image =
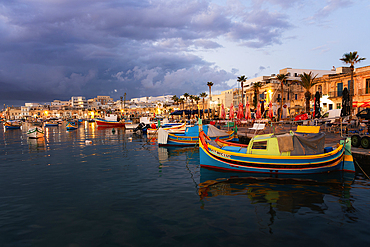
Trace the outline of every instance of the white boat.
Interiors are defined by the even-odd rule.
[[[44,137],[44,132],[42,128],[37,126],[34,126],[30,128],[27,132],[28,137],[31,138],[35,139]]]
[[[135,129],[138,125],[138,123],[133,123],[133,121],[131,120],[125,120],[125,126],[126,130],[131,130]]]

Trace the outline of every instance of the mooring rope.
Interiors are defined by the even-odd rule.
[[[351,155],[355,163],[361,170],[364,175],[370,180],[370,178],[362,168],[353,156],[352,152],[345,148],[347,152],[349,152]]]

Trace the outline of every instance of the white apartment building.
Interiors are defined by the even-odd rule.
[[[77,108],[87,109],[88,105],[86,98],[82,96],[72,96],[70,102],[71,100],[71,106]]]

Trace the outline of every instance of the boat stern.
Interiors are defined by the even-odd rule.
[[[343,161],[342,170],[348,172],[355,172],[355,168],[353,159],[351,151],[351,139],[349,138],[344,139],[346,140],[342,140],[341,139],[340,144],[345,146],[343,147],[345,148]]]

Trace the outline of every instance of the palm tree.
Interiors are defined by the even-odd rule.
[[[214,85],[213,82],[207,82],[207,86],[209,87],[209,95],[210,97],[209,104],[211,104],[212,98],[211,91],[211,87]],[[210,114],[208,111],[208,117],[210,120]],[[210,107],[209,108],[210,110]]]
[[[254,95],[253,102],[254,107],[257,108],[258,98],[259,92],[259,88],[263,87],[262,86],[262,83],[260,82],[255,82],[252,87],[254,91]]]
[[[303,74],[300,74],[301,81],[297,81],[301,84],[302,87],[306,89],[305,95],[306,105],[306,113],[308,113],[309,115],[310,109],[310,103],[311,95],[310,90],[314,85],[318,83],[318,81],[314,82],[314,81],[318,74],[317,73],[314,77],[312,71],[307,74],[308,73],[303,72]]]
[[[281,89],[281,97],[280,106],[279,119],[280,121],[282,116],[282,112],[284,97],[284,93],[283,89],[285,82],[288,77],[288,74],[278,74],[276,77],[278,78],[276,79],[280,81]]]
[[[246,83],[247,78],[244,74],[243,76],[238,77],[238,80],[237,81],[241,83],[242,100],[242,104],[244,105],[244,96],[243,85],[245,81]]]
[[[183,97],[184,96],[186,100],[186,104],[187,103],[189,96],[189,94],[188,93],[184,93]]]
[[[367,59],[365,58],[360,58],[356,51],[353,52],[345,53],[341,59],[340,60],[347,64],[350,64],[351,72],[350,92],[350,111],[352,116],[353,104],[354,86],[354,82],[353,78],[354,72],[354,65],[357,63],[362,62],[360,61]]]
[[[199,106],[198,105],[200,98],[199,96],[194,96],[194,101],[195,101],[197,105],[198,115],[198,119],[200,117],[199,110]]]
[[[175,105],[177,105],[179,104],[179,98],[175,95],[174,95],[170,98],[174,101]]]
[[[205,99],[208,95],[204,92],[200,93],[200,96],[203,100],[203,115],[202,113],[203,117],[202,119],[204,119],[204,115],[205,107],[204,108],[205,104]]]
[[[183,111],[184,109],[184,102],[185,102],[184,98],[181,98],[177,101],[181,104],[179,105],[183,104]]]
[[[189,97],[191,101],[191,110],[193,110],[194,106],[193,108],[194,98],[195,96],[194,95],[190,95]]]

